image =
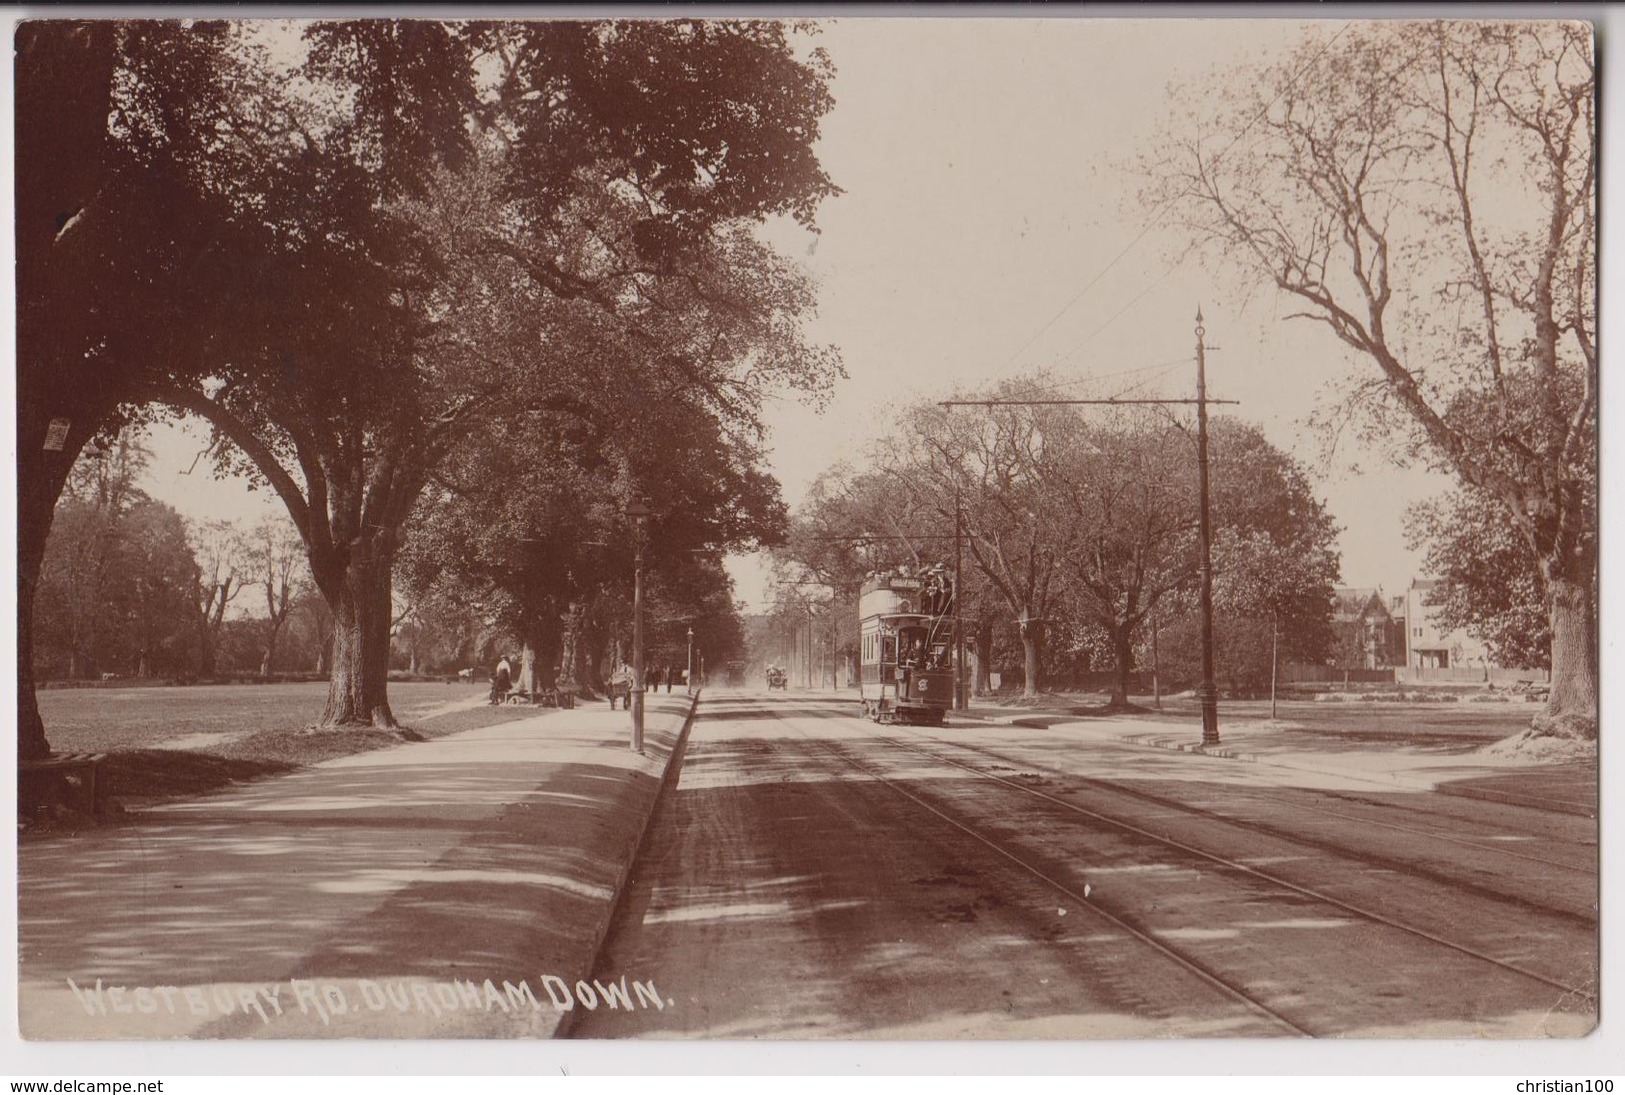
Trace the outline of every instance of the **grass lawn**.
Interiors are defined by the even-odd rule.
[[[38,692],[39,705],[54,752],[108,753],[100,774],[107,796],[129,805],[202,793],[236,782],[285,773],[318,761],[401,744],[404,736],[367,728],[311,732],[325,705],[327,684],[316,682],[256,685],[204,685],[184,687],[49,689]],[[397,720],[422,739],[534,716],[535,708],[485,706],[486,685],[401,682],[390,684],[390,701]]]
[[[1293,724],[1299,733],[1345,742],[1362,741],[1471,748],[1505,739],[1527,728],[1531,719],[1543,710],[1543,705],[1514,698],[1504,702],[1483,702],[1465,698],[1452,701],[1400,702],[1390,699],[1359,699],[1332,702],[1295,699],[1278,701],[1276,718],[1283,724]],[[1109,698],[1106,693],[1046,693],[1029,702],[1018,695],[976,701],[1013,712],[1029,709],[1084,715],[1103,710]],[[1136,695],[1131,698],[1150,717],[1200,722],[1200,710],[1193,694],[1164,697],[1162,711],[1151,711],[1152,697]],[[1219,703],[1221,730],[1226,721],[1270,719],[1269,700],[1224,700]]]
[[[1333,736],[1341,740],[1364,740],[1476,746],[1502,740],[1528,727],[1530,720],[1544,708],[1542,704],[1521,702],[1407,702],[1379,701],[1319,702],[1296,700],[1278,702],[1276,717],[1283,723],[1294,723],[1308,733]],[[1221,719],[1269,719],[1271,705],[1266,701],[1220,701]],[[1179,715],[1200,719],[1199,709],[1195,702],[1182,697],[1168,708]]]

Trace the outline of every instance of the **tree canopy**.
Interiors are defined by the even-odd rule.
[[[1402,439],[1397,457],[1421,456],[1493,502],[1535,559],[1550,624],[1553,684],[1547,717],[1594,734],[1597,686],[1595,617],[1596,319],[1596,169],[1595,78],[1590,27],[1577,22],[1436,22],[1369,22],[1319,34],[1277,62],[1217,74],[1184,96],[1162,139],[1143,163],[1147,214],[1169,219],[1177,236],[1249,287],[1271,287],[1298,307],[1290,316],[1321,324],[1368,366],[1366,379],[1348,387],[1345,404],[1377,434]]]
[[[968,615],[967,636],[984,671],[997,631],[1019,640],[1025,690],[1034,695],[1059,652],[1045,648],[1053,640],[1090,663],[1097,657],[1115,667],[1114,701],[1126,704],[1138,646],[1158,614],[1165,625],[1193,615],[1199,566],[1196,445],[1191,426],[1162,412],[998,405],[998,400],[1050,389],[1053,377],[1015,379],[963,398],[992,401],[992,407],[955,409],[932,403],[907,408],[892,434],[874,445],[876,472],[837,467],[820,476],[777,554],[793,570],[835,590],[837,612],[868,571],[908,563],[951,561],[956,526],[965,539],[961,607]],[[1218,417],[1211,431],[1215,590],[1231,623],[1265,631],[1280,627],[1288,654],[1317,661],[1326,653],[1338,559],[1333,546],[1337,531],[1302,468],[1246,423]],[[1232,679],[1250,678],[1256,659],[1234,661]]]
[[[104,282],[136,281],[173,319],[148,345],[95,344],[96,355],[142,364],[108,392],[115,405],[159,404],[205,417],[226,440],[222,462],[257,477],[280,495],[306,547],[314,580],[338,621],[327,723],[393,723],[386,692],[391,571],[402,527],[433,472],[476,425],[531,410],[611,420],[619,407],[682,399],[736,431],[752,432],[764,393],[786,387],[815,394],[839,371],[839,357],[800,334],[814,297],[806,279],[752,236],[751,223],[782,214],[811,226],[817,205],[835,191],[811,150],[830,100],[828,58],[792,42],[798,27],[777,21],[419,22],[371,20],[301,24],[122,22],[88,30],[102,82],[87,93],[79,135],[88,148],[107,148],[185,207],[184,262],[150,263],[114,243],[94,255]],[[45,116],[52,87],[26,97]],[[41,354],[23,370],[60,368]]]

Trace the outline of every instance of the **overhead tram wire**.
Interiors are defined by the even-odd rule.
[[[1143,240],[1160,221],[1172,198],[1165,198],[1152,209],[1150,217],[1141,231],[1008,358],[1000,365],[1000,372],[1014,363]],[[1347,20],[1338,30],[1247,123],[1214,159],[1215,163],[1223,159],[1270,109],[1308,73],[1354,23]],[[1074,353],[1114,320],[1115,315],[1069,353]],[[1161,281],[1173,271],[1169,267],[1153,284]]]
[[[1179,358],[1157,363],[1104,373],[1091,374],[1057,382],[1043,387],[1031,389],[1022,394],[1022,398],[1038,398],[1080,385],[1088,384],[1141,374],[1151,374],[1167,371],[1190,364],[1187,358]],[[1148,377],[1137,385],[1132,385],[1129,390],[1142,385],[1151,378]]]
[[[1207,395],[1205,360],[1206,351],[1204,318],[1199,306],[1196,315],[1196,398],[1144,398],[1050,399],[1045,400],[996,398],[977,400],[940,401],[938,405],[945,408],[980,407],[988,411],[998,406],[1081,405],[1196,405],[1198,421],[1197,448],[1198,453],[1201,560],[1201,599],[1203,680],[1196,690],[1201,702],[1204,746],[1220,744],[1213,652],[1213,631],[1211,537],[1207,407],[1211,404],[1234,404],[1240,401],[1211,398]]]

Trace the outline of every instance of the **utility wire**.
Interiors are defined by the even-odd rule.
[[[1100,383],[1107,380],[1143,374],[1147,374],[1135,385],[1129,388],[1142,387],[1158,374],[1189,364],[1189,358],[1178,358],[1173,360],[1104,373],[1095,373],[1030,390],[1027,394],[1033,397],[1040,397],[1080,385]]]
[[[1123,258],[1139,244],[1160,221],[1163,213],[1174,199],[1165,198],[1152,208],[1152,216],[1138,234],[1120,251],[1052,317],[1045,323],[1004,362],[1000,369],[1008,368],[1057,322]],[[1328,40],[1258,112],[1214,159],[1214,163],[1222,160],[1253,127],[1320,59],[1354,23],[1346,21],[1341,28]],[[1118,316],[1114,316],[1090,335],[1090,339]],[[1159,282],[1173,272],[1171,266],[1163,274]]]

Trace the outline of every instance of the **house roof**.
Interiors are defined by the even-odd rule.
[[[1381,615],[1388,615],[1388,610],[1379,588],[1361,587],[1339,587],[1334,590],[1334,621],[1350,622],[1366,617],[1374,604]]]

